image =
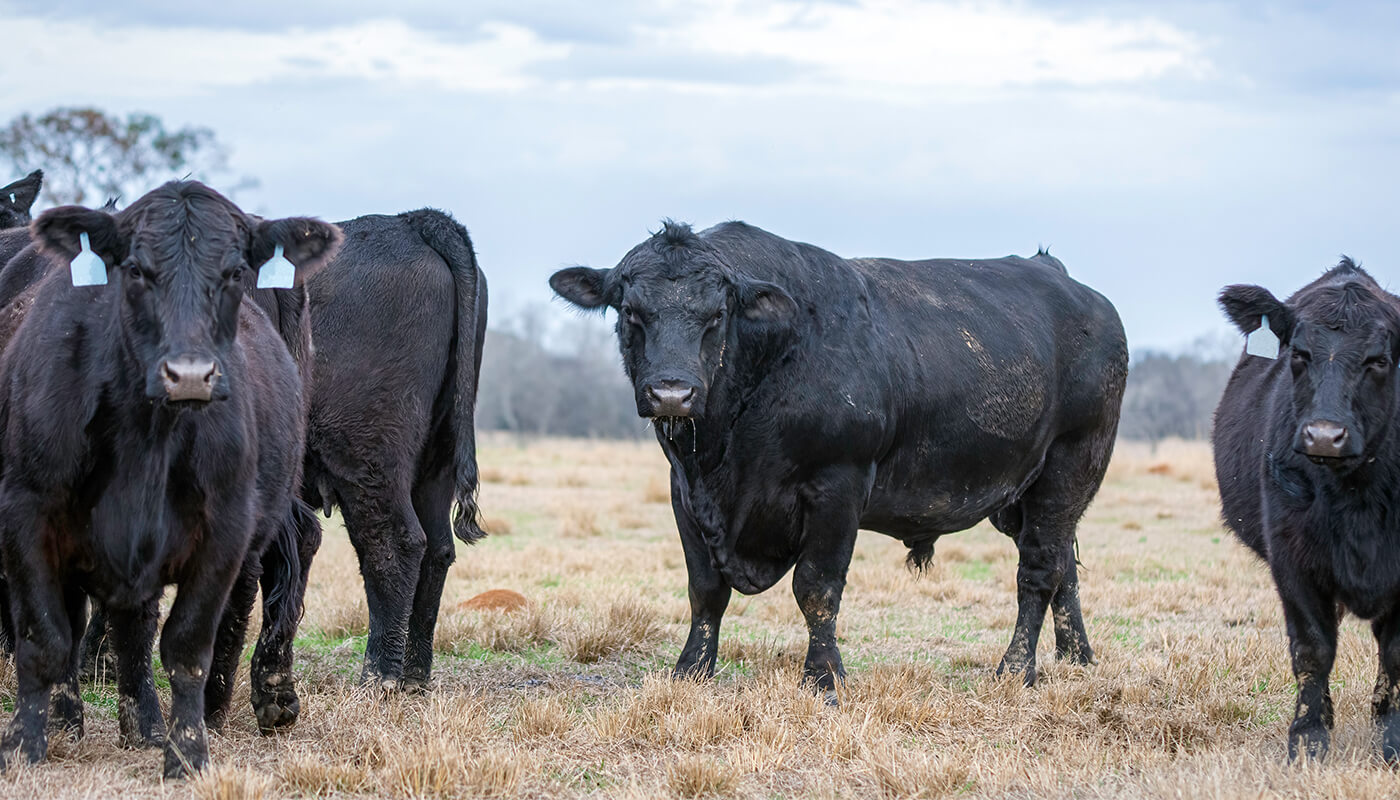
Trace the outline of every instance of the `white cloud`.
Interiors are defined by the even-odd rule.
[[[669,53],[717,66],[712,75],[702,68],[684,77],[647,75],[644,67],[632,76],[597,75],[578,44],[548,40],[523,25],[485,19],[476,26],[474,39],[459,40],[394,19],[360,21],[329,28],[254,32],[219,28],[20,17],[3,20],[8,51],[0,72],[12,107],[59,97],[137,99],[184,96],[283,80],[344,79],[409,84],[453,91],[518,91],[554,85],[567,89],[665,88],[727,92],[866,92],[917,100],[925,91],[971,92],[1048,83],[1079,86],[1129,83],[1171,76],[1202,76],[1210,71],[1199,40],[1177,27],[1149,18],[1124,20],[1063,18],[1016,3],[934,3],[921,0],[863,0],[858,3],[794,0],[707,0],[687,5],[666,25],[618,20],[618,28],[632,34],[602,47],[617,53]],[[780,78],[752,87],[719,66],[747,61],[791,65]],[[552,82],[533,68],[553,62]]]
[[[1200,43],[1192,34],[1150,17],[1121,22],[1102,18],[1068,19],[1010,3],[932,3],[925,0],[863,0],[859,3],[711,0],[704,10],[671,27],[638,26],[639,35],[663,47],[725,55],[782,59],[811,68],[820,82],[887,89],[934,88],[977,89],[1057,83],[1083,86],[1148,80],[1173,75],[1199,77],[1210,71]]]
[[[124,98],[171,97],[292,78],[340,78],[392,82],[424,82],[453,90],[510,91],[525,89],[534,83],[525,72],[532,64],[567,57],[570,45],[545,42],[525,27],[490,21],[479,25],[479,40],[452,42],[395,20],[377,20],[324,29],[257,33],[221,29],[136,25],[126,26],[33,18],[3,20],[8,52],[0,73],[10,106],[69,97]]]

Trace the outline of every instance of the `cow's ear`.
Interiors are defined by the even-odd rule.
[[[8,208],[19,214],[27,217],[37,197],[42,185],[43,174],[41,170],[36,170],[25,177],[0,188],[0,207]]]
[[[580,308],[592,310],[607,306],[617,306],[618,302],[610,296],[612,292],[608,279],[611,269],[598,269],[579,266],[556,271],[549,280],[550,287],[562,298]]]
[[[276,220],[258,220],[254,226],[248,263],[256,270],[274,256],[277,246],[281,245],[284,255],[295,267],[295,284],[301,284],[328,264],[339,250],[343,236],[338,226],[314,218],[290,217]]]
[[[740,313],[744,319],[761,322],[782,324],[790,322],[797,315],[797,305],[791,296],[782,288],[769,282],[753,280],[744,280],[740,282],[738,296]]]
[[[1225,287],[1218,296],[1218,302],[1228,318],[1242,333],[1249,334],[1261,327],[1261,318],[1267,315],[1270,329],[1282,345],[1287,345],[1295,324],[1295,318],[1292,310],[1265,288],[1254,285],[1237,284]]]
[[[87,233],[91,250],[101,257],[108,269],[126,260],[129,244],[119,229],[115,217],[109,214],[79,206],[61,206],[44,211],[30,226],[31,236],[41,250],[61,261],[70,262],[81,250],[81,234]]]

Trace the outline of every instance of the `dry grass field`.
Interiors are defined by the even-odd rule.
[[[315,566],[297,655],[303,720],[283,736],[258,737],[247,704],[246,667],[229,729],[210,738],[215,770],[189,783],[161,783],[157,753],[117,749],[113,688],[99,684],[88,693],[88,737],[78,744],[54,743],[48,763],[0,777],[0,796],[230,798],[331,797],[873,797],[1249,797],[1376,797],[1400,795],[1400,777],[1377,762],[1368,714],[1376,658],[1368,627],[1352,617],[1345,622],[1333,685],[1338,716],[1331,754],[1323,764],[1285,764],[1283,743],[1294,696],[1280,611],[1266,570],[1221,529],[1208,449],[1203,444],[1120,445],[1107,481],[1079,532],[1083,607],[1098,665],[1076,669],[1054,663],[1050,628],[1040,644],[1041,682],[1031,689],[992,676],[1014,622],[1015,549],[987,525],[939,541],[934,568],[920,577],[903,569],[903,546],[876,534],[862,534],[851,570],[839,628],[849,676],[838,709],[827,708],[797,685],[806,633],[786,582],[755,598],[736,596],[725,619],[719,675],[712,683],[673,682],[667,675],[687,630],[686,576],[667,497],[666,466],[655,444],[487,440],[479,453],[484,480],[481,502],[492,537],[475,548],[462,548],[449,578],[439,627],[436,690],[424,696],[378,697],[354,687],[366,633],[363,592],[351,548],[334,520]],[[515,611],[465,609],[464,601],[493,588],[519,591],[528,603]],[[14,676],[1,667],[0,703],[13,704]]]

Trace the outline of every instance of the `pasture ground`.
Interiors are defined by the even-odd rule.
[[[1208,448],[1200,443],[1120,444],[1108,480],[1080,530],[1082,599],[1098,665],[1078,669],[1055,663],[1049,626],[1040,646],[1041,682],[1031,690],[992,675],[1014,624],[1016,555],[1012,543],[986,525],[939,541],[934,568],[920,577],[903,568],[904,547],[878,534],[861,534],[838,629],[849,674],[839,710],[826,708],[797,684],[806,635],[787,582],[757,597],[735,596],[724,623],[719,674],[713,683],[672,682],[667,675],[687,630],[686,578],[669,506],[665,462],[652,442],[517,441],[500,438],[483,442],[481,503],[492,537],[474,548],[461,547],[448,581],[438,630],[436,690],[424,696],[378,697],[355,687],[366,630],[363,593],[352,550],[335,520],[315,566],[297,655],[303,721],[272,739],[257,736],[247,702],[246,663],[229,728],[210,739],[215,770],[192,782],[161,783],[158,753],[117,748],[114,690],[100,683],[88,692],[88,736],[78,744],[54,741],[48,763],[0,777],[2,796],[74,798],[489,797],[837,797],[1314,798],[1400,796],[1400,777],[1376,761],[1369,713],[1376,652],[1366,624],[1346,619],[1333,682],[1337,721],[1331,756],[1322,764],[1285,764],[1283,743],[1295,696],[1278,602],[1266,570],[1221,528]],[[458,604],[491,588],[515,590],[530,602],[515,612],[461,610]],[[13,708],[14,676],[0,666],[0,704]]]

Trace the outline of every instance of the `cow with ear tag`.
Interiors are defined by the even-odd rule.
[[[1212,443],[1225,524],[1269,566],[1282,602],[1298,694],[1287,743],[1291,758],[1324,755],[1329,746],[1334,717],[1329,678],[1336,653],[1340,606],[1371,622],[1380,656],[1372,710],[1385,760],[1400,763],[1400,518],[1400,431],[1394,422],[1400,413],[1400,301],[1351,260],[1347,259],[1282,302],[1260,285],[1226,286],[1218,299],[1226,315],[1250,340],[1226,387],[1216,412]]]
[[[164,743],[166,776],[177,777],[208,764],[204,695],[218,630],[231,590],[248,557],[288,527],[303,456],[307,400],[298,366],[262,308],[242,300],[254,284],[258,267],[282,248],[301,283],[333,257],[342,236],[335,226],[308,218],[258,220],[198,182],[169,182],[114,215],[69,205],[44,212],[32,225],[33,239],[53,259],[69,262],[87,252],[100,261],[104,285],[74,285],[73,276],[96,278],[89,269],[52,270],[33,287],[32,306],[0,357],[0,542],[17,634],[15,661],[19,686],[14,715],[0,740],[0,764],[43,759],[49,725],[74,737],[83,733],[83,711],[76,680],[87,594],[107,607],[119,664],[119,721],[124,741],[159,740],[161,721],[148,719],[150,605],[168,583],[178,588],[160,639],[161,661],[171,684],[171,708]]]
[[[43,174],[41,170],[36,170],[29,175],[4,187],[0,187],[0,268],[30,243],[28,227],[31,220],[30,211],[41,187]]]
[[[803,678],[833,702],[844,672],[836,640],[836,621],[857,529],[877,530],[906,542],[911,567],[930,562],[936,539],[988,519],[1015,540],[1020,556],[1016,629],[999,668],[1034,682],[1036,644],[1048,609],[1053,609],[1057,655],[1080,664],[1093,660],[1080,611],[1074,553],[1076,524],[1099,487],[1112,449],[1127,369],[1127,350],[1121,323],[1108,300],[1078,282],[1048,253],[983,261],[849,259],[733,221],[698,233],[669,221],[611,269],[570,268],[553,274],[550,283],[560,296],[582,309],[616,309],[618,341],[640,415],[652,419],[671,468],[672,503],[689,574],[691,629],[674,671],[680,676],[713,674],[721,619],[734,589],[749,595],[770,588],[791,569],[793,591],[810,633]]]
[[[31,220],[30,212],[42,186],[43,176],[42,170],[35,170],[26,176],[0,188],[0,231],[27,226]],[[0,265],[5,260],[0,256]]]

